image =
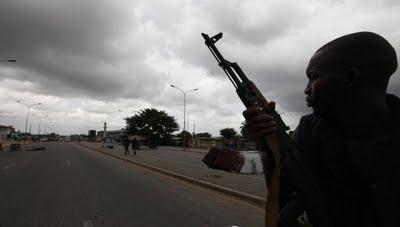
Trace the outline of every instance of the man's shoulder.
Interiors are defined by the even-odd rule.
[[[396,95],[392,94],[386,94],[386,102],[391,111],[392,111],[393,115],[395,121],[400,124],[400,100]]]
[[[301,117],[300,121],[300,125],[302,124],[306,124],[306,125],[310,124],[314,124],[318,119],[318,118],[315,114],[311,113],[312,114],[308,114]]]
[[[309,134],[311,135],[313,130],[320,119],[319,117],[314,114],[308,114],[301,117],[298,127],[298,133],[301,134]]]
[[[301,117],[300,121],[295,133],[295,141],[296,143],[299,147],[302,152],[307,151],[307,152],[311,151],[311,148],[314,147],[315,140],[314,135],[315,135],[314,131],[316,131],[314,129],[319,119],[315,114],[308,114]]]

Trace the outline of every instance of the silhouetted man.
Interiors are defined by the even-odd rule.
[[[135,156],[136,154],[136,149],[140,148],[139,147],[139,144],[136,138],[135,137],[132,141],[132,149],[134,153]]]
[[[302,118],[292,137],[301,151],[302,159],[317,181],[326,199],[329,216],[325,221],[329,220],[329,225],[339,227],[352,226],[374,227],[381,226],[400,227],[400,189],[399,185],[400,173],[399,157],[400,139],[400,100],[394,95],[386,94],[389,78],[397,70],[397,59],[395,49],[382,37],[372,32],[360,32],[347,35],[336,39],[323,46],[312,56],[306,71],[308,83],[305,89],[307,105],[313,109],[313,113]],[[247,108],[243,113],[247,121],[245,130],[250,138],[259,141],[264,136],[276,131],[276,123],[271,116],[264,113],[257,107]],[[282,200],[287,196],[285,182],[282,178]],[[327,226],[316,220],[309,217],[314,226]],[[271,101],[270,105],[273,109],[276,105]]]
[[[123,136],[122,141],[121,141],[124,148],[124,154],[127,155],[129,154],[129,139],[127,135],[125,136]]]

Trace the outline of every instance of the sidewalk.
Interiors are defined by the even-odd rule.
[[[203,153],[207,153],[208,151],[208,149],[204,148],[186,148],[185,152],[186,151],[191,152]],[[175,150],[184,151],[183,148],[184,147],[170,146],[161,146],[157,147],[160,149],[164,149]]]
[[[114,149],[102,148],[100,143],[81,142],[84,146],[123,157],[145,164],[146,164],[177,173],[224,187],[251,194],[259,197],[266,198],[266,188],[263,175],[243,175],[209,168],[201,161],[206,152],[196,153],[198,152],[184,152],[181,148],[171,149],[171,147],[161,147],[152,150],[146,149],[137,151],[137,155],[133,156],[133,151],[129,156],[124,155],[124,151],[122,146],[118,144],[114,144]]]
[[[184,150],[183,147],[179,146],[158,146],[158,149],[165,150],[172,150],[188,152],[205,153],[209,152],[207,148],[193,148],[189,147]],[[144,150],[149,149],[148,146],[141,146],[141,149]],[[114,144],[117,145],[119,144]]]

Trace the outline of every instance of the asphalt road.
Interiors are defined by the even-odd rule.
[[[262,174],[254,175],[233,173],[209,168],[202,162],[205,153],[186,152],[179,150],[168,149],[161,147],[158,149],[154,149],[150,150],[146,149],[138,150],[136,155],[131,154],[128,156],[124,156],[124,152],[122,146],[118,144],[114,144],[114,149],[101,148],[101,143],[88,143],[84,142],[85,146],[94,147],[103,151],[104,151],[130,158],[136,161],[154,166],[177,173],[222,186],[261,197],[266,197],[266,187],[264,177]]]
[[[47,150],[26,152],[0,152],[0,226],[124,226],[263,226],[264,210],[233,199],[162,175],[69,143],[47,143]]]

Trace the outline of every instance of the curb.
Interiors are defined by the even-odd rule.
[[[101,153],[121,160],[143,167],[157,172],[189,183],[228,195],[257,206],[261,208],[265,208],[266,199],[261,197],[244,192],[239,191],[234,189],[225,187],[194,178],[187,176],[174,172],[146,164],[135,161],[121,156],[103,151],[99,149],[95,148],[83,144],[73,143],[79,146],[96,151]]]
[[[192,150],[188,149],[184,151],[184,150],[181,149],[183,148],[166,147],[159,147],[166,150],[172,150],[184,152],[188,152],[199,153],[206,154],[207,152]]]

